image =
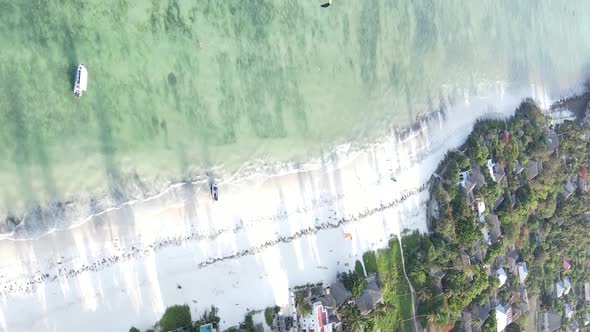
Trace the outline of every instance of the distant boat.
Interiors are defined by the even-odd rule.
[[[87,89],[88,74],[86,69],[83,64],[79,64],[77,68],[75,77],[74,88],[73,92],[76,97],[80,97]]]
[[[212,182],[210,185],[210,190],[213,200],[216,201],[218,200],[218,188],[216,183]]]
[[[332,3],[332,0],[330,0],[326,2],[321,5],[321,7],[325,8],[329,7]]]

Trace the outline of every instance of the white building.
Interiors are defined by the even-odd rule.
[[[564,290],[564,285],[562,281],[561,280],[557,282],[555,286],[556,293],[556,297],[559,298],[562,296],[563,296]]]
[[[497,277],[499,281],[499,286],[497,287],[501,287],[506,283],[507,279],[507,275],[504,269],[503,268],[499,268],[497,271]]]
[[[483,223],[485,221],[485,217],[484,215],[486,208],[485,203],[483,199],[477,199],[477,206],[478,218],[479,222]]]
[[[328,314],[321,302],[315,302],[311,313],[305,317],[299,320],[300,326],[303,332],[321,331],[326,332],[332,332],[334,329],[334,324],[328,322]]]
[[[525,283],[526,278],[528,274],[528,269],[526,263],[527,262],[520,262],[518,263],[517,264],[517,269],[520,283],[523,284]]]
[[[466,183],[470,177],[470,172],[468,171],[464,171],[459,173],[459,184],[464,187],[466,187]]]
[[[505,175],[505,172],[503,168],[499,166],[490,159],[488,159],[486,165],[487,168],[491,178],[494,182],[501,182]]]
[[[494,163],[493,163],[492,159],[488,159],[486,165],[488,169],[491,179],[495,182],[497,182],[497,180],[494,173],[494,168],[496,164]]]
[[[508,304],[504,305],[498,304],[496,307],[496,312],[497,330],[498,332],[502,332],[512,321],[512,307]]]
[[[569,303],[566,303],[564,306],[564,310],[565,316],[567,319],[571,319],[573,317],[574,311],[572,307]]]
[[[569,276],[565,278],[564,277],[563,285],[564,289],[563,294],[565,295],[569,294],[569,293],[571,289],[571,281],[569,277]]]

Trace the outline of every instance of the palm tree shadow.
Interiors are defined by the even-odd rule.
[[[93,111],[99,127],[99,134],[100,150],[104,160],[105,172],[109,188],[109,192],[115,204],[119,205],[127,201],[127,195],[126,195],[122,176],[118,167],[115,156],[116,152],[116,145],[113,138],[113,127],[107,112],[111,109],[115,109],[115,105],[104,105],[104,101],[109,102],[108,98],[104,96],[99,96],[96,99],[97,106],[93,107]]]
[[[66,63],[63,74],[66,81],[73,82],[73,78],[78,64],[80,60],[79,60],[75,44],[73,33],[70,27],[64,24],[63,28],[64,34],[64,39],[62,49],[65,55]]]

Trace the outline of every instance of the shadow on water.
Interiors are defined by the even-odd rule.
[[[408,114],[408,118],[412,120],[416,119],[415,118],[414,115],[414,108],[412,100],[411,89],[408,83],[404,83],[404,90],[406,105],[406,109]]]
[[[223,125],[220,129],[222,130],[221,141],[227,144],[235,143],[237,140],[235,127],[240,118],[240,110],[239,103],[237,100],[238,97],[234,95],[232,83],[233,81],[231,72],[229,71],[231,65],[228,54],[226,52],[222,52],[217,57],[217,62],[220,72],[220,90],[222,97],[219,103],[218,108],[221,114],[222,121]]]
[[[590,61],[587,61],[582,67],[581,73],[583,78],[584,84],[583,84],[586,91],[590,92]]]
[[[508,67],[508,75],[507,80],[510,82],[520,83],[523,82],[529,82],[529,76],[530,72],[527,63],[521,60],[515,59],[511,60]]]
[[[436,24],[435,16],[436,10],[434,2],[427,2],[423,5],[417,5],[413,6],[415,19],[416,19],[416,36],[413,43],[413,48],[418,55],[423,55],[431,51],[436,45],[439,33]]]
[[[19,186],[27,204],[31,204],[36,200],[31,179],[30,165],[31,157],[29,149],[29,140],[30,136],[28,123],[24,112],[24,106],[20,91],[23,87],[23,83],[20,74],[15,70],[9,70],[9,77],[12,77],[12,83],[3,85],[5,90],[4,95],[8,97],[8,107],[5,111],[10,133],[14,140],[14,148],[11,156],[17,171],[19,178]]]
[[[52,7],[49,3],[49,0],[34,0],[20,3],[18,3],[26,16],[26,23],[28,27],[25,29],[31,32],[30,40],[38,45],[42,46],[44,48],[48,48],[52,39],[56,37],[57,31],[60,31],[53,24],[54,15],[50,12]],[[1,5],[4,13],[13,11],[13,8],[8,7]],[[6,11],[3,9],[9,9]]]
[[[66,82],[73,82],[75,73],[80,60],[78,57],[73,34],[71,27],[65,24],[64,24],[62,28],[63,32],[63,41],[62,50],[64,53],[66,61],[66,65],[64,69],[64,74]]]
[[[244,108],[247,118],[257,137],[265,139],[270,138],[281,138],[287,135],[284,121],[285,103],[285,96],[281,93],[286,91],[285,81],[282,70],[275,62],[274,55],[270,54],[261,55],[257,53],[246,51],[236,59],[237,71],[244,80],[244,87],[245,91],[244,96]]]
[[[33,142],[34,146],[35,154],[37,156],[36,160],[41,168],[42,174],[42,178],[45,185],[45,189],[51,200],[59,200],[60,198],[59,193],[56,186],[53,173],[53,167],[50,160],[49,155],[48,155],[43,141],[37,130],[35,130],[31,138]]]
[[[360,21],[359,29],[357,33],[357,37],[361,51],[361,59],[359,60],[361,68],[361,77],[365,84],[372,83],[376,80],[377,62],[377,49],[381,30],[380,11],[380,3],[376,0],[367,0],[362,2],[363,4],[360,15]]]
[[[12,68],[4,67],[0,69],[1,73],[11,77],[11,83],[4,86],[3,94],[7,97],[4,125],[12,143],[12,149],[8,149],[7,162],[14,165],[18,176],[18,187],[27,211],[25,215],[27,222],[23,224],[17,216],[4,216],[6,221],[10,221],[11,225],[5,224],[9,229],[19,224],[17,232],[32,236],[44,231],[54,228],[63,216],[63,205],[55,202],[60,199],[55,181],[52,163],[43,135],[43,130],[34,117],[27,116],[26,111],[25,101],[30,98],[31,91],[24,88],[24,82],[23,77],[27,77],[31,74],[16,65]],[[43,211],[39,206],[41,205],[48,206]],[[15,208],[6,204],[7,209]]]
[[[104,160],[105,172],[111,196],[111,197],[117,205],[127,201],[126,195],[123,189],[123,178],[117,165],[115,158],[116,148],[113,136],[113,128],[108,114],[109,110],[113,110],[115,109],[114,105],[110,105],[110,100],[104,96],[100,96],[94,100],[96,100],[96,105],[92,108],[98,124],[98,129],[99,141],[101,145],[100,149]],[[109,103],[109,105],[105,105],[104,102]]]

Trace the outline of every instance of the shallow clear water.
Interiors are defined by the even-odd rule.
[[[110,191],[145,190],[154,183],[196,174],[221,163],[230,171],[250,159],[304,159],[339,142],[368,139],[393,126],[403,126],[420,114],[465,97],[537,83],[556,94],[581,81],[590,61],[590,22],[584,14],[590,9],[589,1],[354,1],[336,1],[329,9],[321,9],[318,1],[238,1],[130,1],[0,0],[0,123],[0,211],[17,210],[28,203]],[[73,74],[77,63],[85,63],[89,72],[88,92],[77,101],[72,94]]]

